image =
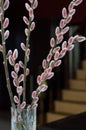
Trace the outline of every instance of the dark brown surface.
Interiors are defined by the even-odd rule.
[[[46,130],[51,130],[49,129],[56,130],[86,130],[86,112],[76,115],[68,117],[67,118],[56,121],[53,122],[45,125],[44,127],[48,129]]]
[[[8,111],[1,111],[0,109],[0,130],[10,130],[10,112]]]
[[[38,127],[37,130],[86,130],[86,112],[73,116],[67,117],[67,118],[52,122],[53,123],[49,123],[43,126]],[[8,112],[1,113],[0,111],[0,130],[10,130],[10,115],[9,117],[10,113]]]

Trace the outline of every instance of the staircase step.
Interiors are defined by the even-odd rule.
[[[82,63],[82,69],[86,70],[86,60],[83,60]]]
[[[64,89],[63,91],[62,89],[62,100],[71,101],[78,102],[82,102],[86,103],[86,91],[77,91],[79,90],[76,91],[72,90],[68,90]]]
[[[67,115],[56,113],[52,112],[54,113],[50,112],[47,112],[46,115],[46,123],[47,123],[61,119],[62,119],[68,116],[69,115]]]
[[[86,81],[82,80],[72,79],[69,80],[69,85],[70,89],[81,90],[86,91]]]
[[[76,70],[76,77],[77,79],[86,80],[86,70],[85,70],[80,69]]]
[[[62,101],[57,101],[53,102],[55,103],[55,112],[61,112],[59,113],[63,112],[61,113],[72,114],[77,114],[83,112],[85,112],[86,110],[86,104],[82,104],[70,102]]]

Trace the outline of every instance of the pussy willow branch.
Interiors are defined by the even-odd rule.
[[[24,61],[24,74],[23,87],[23,101],[26,101],[26,74],[27,62],[27,58],[25,54]],[[29,31],[28,35],[26,39],[26,48],[28,48],[28,45],[30,37],[30,31]],[[28,26],[28,30],[30,30],[30,27],[31,26]],[[31,24],[31,19],[30,22]]]
[[[28,61],[27,60],[27,56],[25,54],[24,61],[24,74],[23,87],[23,101],[26,101],[26,76],[27,78],[26,74],[26,70]],[[28,34],[26,38],[26,47],[27,49],[29,45],[30,46],[29,44],[28,46],[30,39],[30,35],[31,31],[30,30],[30,26],[32,21],[30,17],[29,16],[29,21],[28,30]],[[34,0],[33,1],[32,5],[31,3],[31,8],[32,8],[34,1]]]
[[[29,14],[29,20],[25,15],[23,18],[24,22],[26,23],[27,27],[25,30],[26,39],[26,43],[25,46],[23,42],[21,45],[21,48],[25,51],[24,62],[23,67],[21,61],[18,62],[20,63],[16,63],[16,60],[18,56],[18,51],[19,50],[15,49],[12,54],[12,50],[9,50],[8,54],[7,54],[6,56],[6,39],[7,39],[9,35],[9,31],[6,32],[5,30],[9,23],[8,18],[4,19],[4,1],[0,0],[0,6],[1,6],[0,10],[0,14],[1,30],[2,44],[0,44],[0,51],[2,52],[3,56],[3,62],[5,70],[7,85],[8,90],[12,107],[15,107],[15,102],[20,109],[24,109],[26,105],[26,77],[29,73],[26,70],[28,69],[27,66],[30,50],[30,48],[29,50],[30,45],[28,45],[30,39],[30,35],[31,31],[35,28],[35,24],[36,23],[32,22],[34,18],[33,16],[34,16],[33,12],[36,7],[37,7],[38,3],[38,1],[36,0],[29,0],[30,4],[26,3],[25,6]],[[64,57],[67,51],[71,51],[74,47],[73,43],[75,42],[73,41],[81,42],[86,40],[86,38],[82,36],[77,35],[73,37],[73,36],[68,39],[68,41],[64,41],[64,34],[65,34],[69,31],[69,27],[67,26],[66,25],[71,21],[72,17],[75,13],[76,9],[75,11],[74,7],[79,5],[84,0],[72,0],[69,5],[68,7],[68,11],[66,8],[63,8],[62,13],[63,18],[62,19],[60,22],[59,27],[56,27],[55,32],[56,40],[55,38],[51,38],[50,40],[50,44],[51,48],[48,55],[47,55],[46,59],[43,60],[42,65],[43,69],[43,73],[42,74],[37,76],[37,82],[38,86],[36,90],[32,92],[32,102],[30,106],[32,108],[37,107],[38,104],[37,104],[39,97],[40,93],[46,91],[46,90],[48,87],[45,83],[46,80],[50,79],[54,76],[54,72],[52,72],[52,70],[54,67],[58,67],[61,63],[61,58]],[[13,83],[16,88],[18,96],[17,98],[16,94],[13,99],[13,94],[11,88],[10,80],[9,77],[7,60],[7,56],[8,55],[9,55],[8,58],[10,65],[14,67],[14,71],[11,72],[11,76],[13,77]],[[20,66],[24,69],[23,70],[24,74],[21,74],[18,78],[18,74]],[[5,0],[5,6],[8,7],[9,5],[9,0]],[[23,101],[21,104],[20,97],[23,90]],[[20,86],[20,82],[22,82],[23,80],[23,86]],[[61,43],[62,44],[61,47],[57,45]],[[19,66],[16,66],[17,65]]]
[[[48,54],[46,59],[42,62],[42,66],[44,71],[43,70],[42,74],[37,76],[37,82],[38,86],[36,90],[32,92],[32,99],[33,99],[30,107],[37,107],[38,105],[37,103],[39,98],[38,98],[41,93],[42,92],[46,91],[46,90],[48,87],[45,83],[46,80],[51,79],[54,75],[54,73],[52,71],[53,68],[59,66],[61,64],[61,60],[60,59],[64,57],[67,51],[71,51],[74,47],[73,43],[75,42],[73,41],[81,42],[86,40],[86,37],[82,37],[81,35],[81,37],[77,35],[73,37],[73,36],[69,38],[68,43],[67,41],[63,41],[63,37],[64,39],[63,35],[69,31],[69,27],[66,27],[67,24],[71,21],[72,17],[75,13],[75,9],[74,8],[73,10],[74,6],[78,6],[82,1],[83,0],[73,0],[70,4],[68,8],[69,12],[68,14],[66,8],[63,8],[62,12],[63,18],[60,22],[59,27],[57,27],[55,31],[56,39],[52,38],[50,42],[51,48],[52,49],[48,52],[50,53]],[[54,48],[55,50],[58,46],[58,49],[56,53],[55,55]],[[61,47],[57,45],[59,44],[62,43]],[[54,65],[57,61],[57,66],[54,66]],[[46,62],[44,63],[46,64],[44,67],[43,63],[44,64],[43,62]],[[72,3],[72,2],[76,2],[77,3]],[[49,56],[51,57],[49,59],[48,55]],[[65,32],[64,34],[64,30],[65,28]],[[73,12],[70,11],[72,10]],[[50,76],[49,74],[50,72]],[[49,76],[51,77],[48,77]]]
[[[11,85],[9,77],[8,64],[7,65],[6,51],[6,43],[5,39],[4,34],[5,31],[3,27],[4,13],[3,4],[4,4],[3,0],[1,0],[0,3],[2,5],[0,5],[2,8],[3,13],[1,15],[1,34],[2,40],[3,50],[2,55],[3,53],[3,63],[5,71],[6,77],[7,87],[10,99],[12,107],[16,107],[15,106],[13,98],[13,94],[11,89]]]

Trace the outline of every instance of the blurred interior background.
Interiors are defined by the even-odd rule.
[[[31,93],[32,89],[33,90],[37,87],[36,80],[36,76],[42,72],[41,64],[43,59],[46,58],[50,48],[49,42],[51,37],[55,37],[54,32],[55,34],[55,28],[59,25],[59,21],[60,21],[62,17],[61,12],[62,14],[61,9],[64,7],[68,7],[68,5],[71,0],[39,0],[39,5],[37,9],[35,11],[35,18],[34,20],[36,24],[36,26],[35,30],[31,33],[30,44],[31,52],[29,65],[30,71],[30,77],[28,77],[27,83],[29,84],[31,89],[28,88],[27,98],[29,103],[28,95]],[[78,78],[79,82],[80,82],[82,80],[86,83],[86,68],[84,68],[84,72],[82,72],[82,75],[84,75],[84,78],[80,77],[77,77],[78,69],[82,70],[81,69],[83,63],[85,67],[86,63],[86,42],[84,42],[79,44],[75,43],[75,49],[71,52],[69,53],[63,58],[62,63],[60,67],[54,69],[55,75],[50,81],[47,81],[49,88],[45,93],[41,94],[39,103],[38,112],[38,124],[40,125],[49,122],[48,118],[53,118],[53,114],[51,114],[52,113],[54,113],[54,119],[57,119],[55,113],[63,114],[66,115],[70,115],[74,113],[72,112],[58,112],[54,112],[55,109],[55,105],[54,101],[58,100],[62,102],[62,98],[63,90],[69,90],[70,86],[70,79],[74,79]],[[25,9],[24,3],[28,1],[26,0],[22,0],[22,2],[19,0],[10,0],[10,6],[8,10],[6,11],[5,16],[10,18],[10,24],[8,28],[10,31],[10,36],[8,40],[7,41],[7,50],[11,49],[18,48],[19,52],[19,58],[21,59],[23,58],[23,54],[20,45],[21,42],[25,42],[25,36],[24,32],[25,24],[24,24],[22,19],[23,15],[29,16],[26,10]],[[78,7],[77,8],[76,13],[73,18],[70,24],[69,23],[70,29],[70,30],[66,36],[65,37],[67,40],[70,35],[80,34],[86,36],[86,1],[84,0],[83,1],[83,3]],[[0,126],[3,116],[3,111],[8,112],[9,112],[10,108],[10,103],[8,93],[7,91],[5,77],[3,65],[3,60],[1,52],[0,54]],[[82,111],[85,111],[86,107],[86,100],[84,102],[85,108],[83,107]],[[82,92],[82,89],[78,90],[76,91]],[[81,102],[77,101],[79,103],[83,102],[83,98]],[[50,115],[51,113],[50,117],[48,117],[50,112]],[[13,86],[13,91],[15,91],[14,88]],[[9,68],[11,72],[11,68],[9,67]],[[75,103],[75,101],[70,101]],[[86,84],[85,84],[85,88],[86,88]],[[86,92],[85,95],[86,97]]]

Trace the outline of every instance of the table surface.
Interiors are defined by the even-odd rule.
[[[60,120],[49,123],[43,126],[40,126],[36,129],[39,130],[86,130],[86,112],[79,114],[65,118]],[[11,126],[10,123],[10,112],[5,112],[7,111],[3,112],[5,111],[1,112],[0,110],[0,130],[10,130],[11,129],[10,126]]]
[[[10,130],[10,111],[2,110],[4,111],[0,110],[0,130]]]
[[[86,130],[86,112],[84,112],[79,114],[71,116],[70,116],[60,120],[49,123],[44,126],[49,129],[46,130],[49,130],[50,127],[52,130]]]

